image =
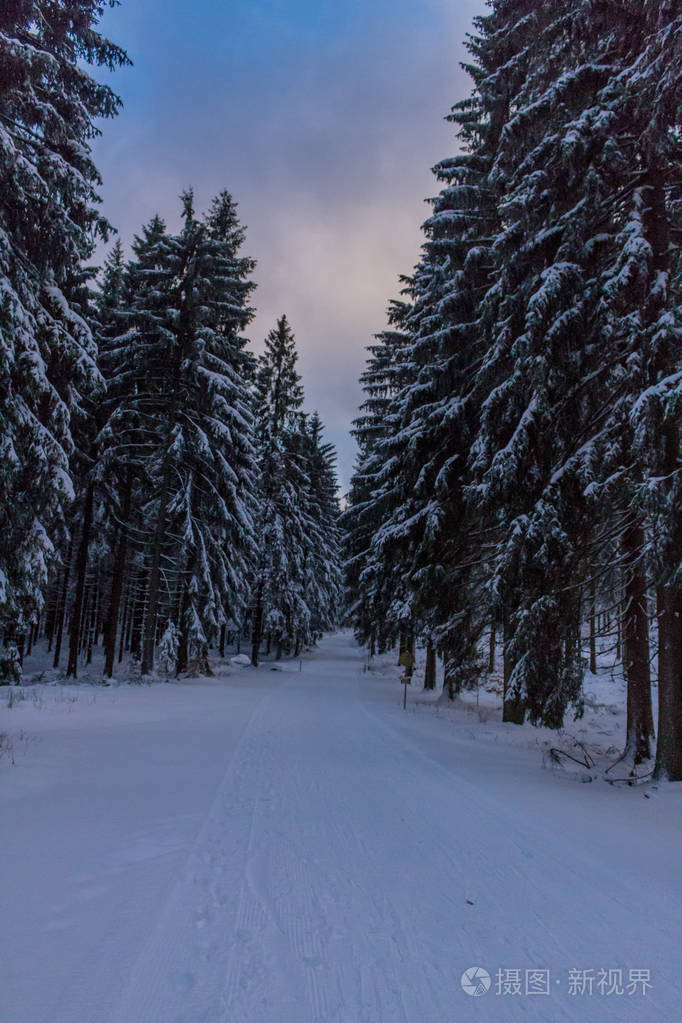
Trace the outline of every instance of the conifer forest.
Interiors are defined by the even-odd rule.
[[[682,999],[678,957],[682,760],[682,2],[674,0],[194,0],[0,0],[0,810],[6,878],[1,888],[0,1023],[465,1023],[470,1008],[485,1023],[676,1023]]]
[[[362,380],[366,399],[353,428],[360,452],[345,519],[349,557],[348,570],[354,594],[349,613],[360,638],[379,650],[400,634],[407,643],[416,634],[445,659],[445,687],[451,696],[472,685],[485,668],[486,634],[492,659],[496,643],[504,654],[504,720],[560,727],[568,714],[581,714],[585,659],[594,671],[596,636],[609,638],[627,682],[626,758],[636,765],[653,756],[652,663],[656,664],[659,701],[655,771],[682,780],[682,480],[680,450],[682,399],[681,128],[682,20],[676,3],[494,2],[469,39],[471,93],[451,109],[459,146],[433,169],[441,190],[432,201],[421,257],[390,309],[389,328],[375,338]]]
[[[118,113],[118,98],[78,65],[125,65],[126,54],[94,30],[101,2],[7,4],[1,16],[0,126],[5,180],[2,203],[2,328],[0,610],[4,640],[0,674],[5,683],[19,680],[23,656],[44,636],[54,663],[74,679],[97,645],[104,649],[104,676],[111,677],[126,653],[138,661],[141,676],[150,675],[159,660],[176,674],[192,664],[209,671],[209,647],[224,651],[227,636],[248,635],[256,665],[261,644],[292,654],[316,640],[339,619],[342,583],[335,456],[318,413],[305,414],[294,333],[284,314],[274,326],[258,359],[246,349],[255,261],[245,254],[246,239],[232,194],[223,190],[204,213],[197,212],[191,190],[181,195],[182,228],[171,234],[159,213],[141,227],[128,256],[117,238],[100,270],[89,265],[97,240],[110,240],[113,229],[97,211],[99,176],[87,149],[96,119]]]
[[[443,658],[445,692],[452,697],[474,685],[498,649],[504,653],[504,720],[561,727],[567,715],[581,715],[584,662],[594,663],[597,636],[615,650],[628,686],[626,756],[636,765],[655,756],[657,773],[682,779],[682,578],[680,266],[680,13],[672,2],[493,2],[468,39],[470,92],[452,107],[453,151],[433,168],[438,190],[425,223],[421,256],[389,307],[388,327],[369,345],[362,406],[351,429],[360,451],[341,518],[334,455],[319,415],[306,413],[293,331],[284,314],[273,326],[262,355],[252,355],[246,336],[253,313],[255,265],[234,197],[225,189],[200,213],[190,189],[181,195],[182,229],[168,232],[160,210],[125,247],[99,211],[100,178],[88,145],[101,120],[119,114],[120,101],[95,71],[127,64],[127,54],[96,31],[102,2],[71,5],[18,2],[2,5],[0,120],[4,182],[2,204],[0,607],[3,681],[19,681],[23,656],[40,640],[69,678],[102,647],[106,677],[130,654],[145,677],[162,661],[177,674],[192,664],[209,671],[209,652],[240,636],[257,665],[260,651],[295,654],[343,620],[373,652],[421,642],[427,649],[426,687],[435,685],[435,657]],[[100,243],[111,243],[101,268],[91,264]],[[652,714],[652,677],[658,682],[658,722]]]

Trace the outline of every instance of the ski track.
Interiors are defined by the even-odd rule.
[[[141,1023],[152,1020],[188,1023],[437,1023],[465,1010],[488,1020],[623,1021],[640,1015],[633,1001],[571,1000],[565,992],[530,1002],[490,995],[488,1001],[468,999],[458,986],[462,970],[479,962],[504,967],[584,966],[573,927],[565,927],[566,886],[574,893],[585,947],[611,965],[613,954],[612,912],[627,914],[629,894],[602,865],[543,834],[534,822],[522,821],[488,793],[430,759],[362,701],[361,652],[350,649],[346,637],[325,640],[322,654],[300,674],[281,673],[281,685],[260,703],[235,754],[209,818],[191,856],[188,876],[177,886],[111,1023]],[[656,1019],[657,1001],[649,996],[647,1018]],[[474,908],[465,900],[476,893]]]
[[[422,728],[396,705],[371,698],[376,681],[361,673],[363,656],[345,633],[326,639],[302,672],[283,671],[253,695],[254,704],[207,815],[176,882],[139,951],[108,1023],[439,1023],[470,1018],[498,1023],[533,1020],[542,1023],[672,1023],[670,989],[679,984],[671,961],[650,963],[646,948],[672,946],[670,901],[659,888],[639,895],[629,874],[619,874],[578,836],[575,843],[520,810],[471,768],[459,768],[457,742],[447,764],[432,756]],[[486,968],[551,968],[563,986],[548,997],[466,996],[459,985],[462,971],[477,964]],[[656,985],[642,1006],[642,998],[570,998],[564,986],[569,967],[655,967]],[[93,970],[106,989],[106,963],[93,951],[81,964],[51,1015],[51,1023],[89,1023],[77,1010],[76,984]],[[161,834],[140,834],[118,857],[145,857],[147,847],[174,850],[173,821],[161,822]],[[434,736],[451,738],[445,723],[433,720]],[[493,750],[502,763],[506,750]]]

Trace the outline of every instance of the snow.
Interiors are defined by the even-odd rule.
[[[244,654],[239,654],[230,658],[231,665],[243,666],[247,666],[251,664],[251,659],[248,655]]]
[[[341,632],[280,672],[219,664],[214,678],[145,686],[34,685],[2,692],[0,732],[9,734],[15,753],[0,760],[0,788],[5,876],[0,906],[6,940],[0,963],[0,1023],[440,1023],[445,1020],[623,1023],[676,1019],[682,993],[676,954],[679,920],[680,786],[617,788],[544,767],[535,732],[495,720],[492,694],[479,694],[479,703],[446,708],[412,684],[405,712],[393,655],[372,662]],[[496,994],[496,972],[550,969],[550,995]],[[651,970],[648,993],[600,994],[596,983],[602,969]],[[460,987],[462,973],[475,965],[487,969],[494,982],[487,995],[473,1000]],[[569,995],[571,969],[594,969],[594,994]]]

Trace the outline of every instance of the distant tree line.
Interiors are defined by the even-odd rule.
[[[182,229],[172,235],[158,215],[140,230],[129,261],[117,241],[99,274],[88,266],[98,243],[109,239],[111,227],[98,212],[99,175],[89,152],[97,118],[115,115],[120,104],[114,93],[85,73],[85,63],[111,68],[127,63],[126,54],[95,31],[104,2],[35,2],[3,4],[0,17],[0,501],[0,682],[18,681],[23,658],[37,640],[46,640],[54,663],[73,678],[102,645],[105,676],[112,676],[126,654],[148,675],[161,655],[167,670],[209,670],[208,649],[224,652],[226,640],[248,635],[255,664],[264,646],[279,657],[316,641],[337,620],[341,590],[339,513],[334,454],[317,415],[305,415],[294,338],[285,316],[278,322],[258,360],[247,350],[244,332],[251,321],[254,261],[241,253],[245,238],[231,194],[220,193],[204,216],[196,214],[191,190],[183,195]]]
[[[434,168],[442,190],[432,202],[421,258],[389,313],[389,328],[375,339],[362,381],[366,397],[354,429],[360,450],[345,517],[351,616],[359,638],[376,650],[417,635],[428,646],[427,684],[432,685],[435,653],[443,656],[446,690],[452,695],[476,683],[499,642],[504,652],[504,720],[561,727],[568,710],[581,714],[585,653],[595,666],[597,633],[607,634],[621,659],[628,689],[626,759],[633,768],[653,755],[651,664],[657,665],[658,695],[656,774],[682,780],[682,471],[679,448],[682,401],[681,229],[682,193],[682,14],[675,0],[556,0],[493,0],[468,41],[472,93],[451,110],[460,149]]]

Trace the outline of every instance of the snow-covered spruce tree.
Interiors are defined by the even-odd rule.
[[[266,338],[264,352],[259,356],[254,387],[254,401],[260,474],[259,509],[257,521],[258,554],[251,603],[252,663],[258,665],[263,638],[267,635],[269,648],[274,642],[279,657],[292,642],[297,646],[312,639],[312,616],[306,584],[316,529],[309,507],[310,480],[302,440],[304,417],[300,410],[303,402],[303,388],[296,368],[297,356],[294,336],[286,316],[282,316]]]
[[[488,544],[465,499],[468,453],[478,424],[479,406],[476,371],[485,355],[486,327],[479,302],[495,267],[490,244],[499,219],[487,178],[507,111],[509,80],[500,84],[499,66],[509,63],[509,53],[501,53],[488,41],[500,34],[502,17],[497,13],[477,21],[481,34],[467,43],[474,62],[468,67],[477,88],[472,97],[454,107],[449,118],[457,127],[462,153],[439,163],[433,170],[443,189],[432,202],[433,213],[424,226],[426,237],[421,260],[412,279],[413,306],[406,322],[411,341],[404,354],[404,385],[396,399],[392,428],[383,444],[386,460],[383,477],[392,510],[375,539],[388,557],[402,562],[401,573],[408,585],[412,618],[427,639],[441,650],[445,663],[445,682],[450,695],[474,681],[479,671],[478,639],[492,616],[484,587]],[[505,69],[508,79],[514,75],[513,62]]]
[[[73,494],[69,464],[72,451],[71,421],[75,410],[97,381],[94,346],[89,328],[75,307],[73,292],[82,286],[77,267],[91,253],[95,236],[105,236],[108,226],[97,210],[99,176],[91,158],[89,141],[97,132],[95,119],[115,115],[120,103],[110,88],[99,84],[83,69],[85,63],[113,68],[127,61],[124,52],[98,34],[95,27],[105,5],[99,1],[66,3],[61,0],[4,3],[0,12],[0,163],[3,185],[0,197],[0,539],[0,628],[10,645],[41,608],[48,574],[65,531],[64,518]]]
[[[491,585],[505,635],[505,718],[559,726],[570,703],[580,710],[582,666],[579,632],[580,580],[584,572],[583,538],[589,534],[590,516],[582,494],[581,461],[573,456],[590,436],[594,373],[600,368],[593,316],[598,297],[596,279],[603,226],[594,214],[605,187],[597,157],[601,124],[590,112],[606,73],[585,50],[575,29],[576,4],[521,4],[520,17],[489,42],[500,54],[497,89],[507,94],[508,111],[489,178],[498,206],[500,225],[494,240],[496,269],[491,287],[481,301],[488,337],[488,353],[477,374],[482,416],[473,451],[468,497],[473,513],[498,532]],[[484,92],[483,103],[493,108]]]
[[[379,480],[384,464],[382,442],[389,434],[391,409],[403,379],[404,353],[410,338],[402,328],[411,307],[408,301],[393,301],[388,308],[389,329],[377,335],[374,344],[368,347],[369,355],[366,368],[360,379],[365,395],[359,414],[353,424],[353,435],[360,448],[348,496],[348,505],[341,518],[344,536],[347,618],[354,628],[358,641],[369,645],[372,654],[394,643],[397,637],[395,627],[388,617],[388,609],[401,582],[390,576],[372,541],[386,516]]]
[[[253,315],[247,303],[252,288],[253,261],[239,255],[244,236],[231,195],[222,192],[202,219],[195,217],[192,193],[183,195],[184,223],[180,235],[167,236],[158,222],[150,225],[139,247],[141,258],[130,268],[131,303],[123,318],[126,328],[109,350],[107,376],[112,397],[110,415],[103,434],[104,462],[129,468],[136,478],[148,532],[145,548],[147,580],[142,638],[142,672],[152,671],[161,603],[180,629],[178,667],[183,669],[190,651],[206,671],[208,646],[228,618],[240,619],[253,552],[253,427],[244,372],[243,330]]]
[[[207,667],[207,642],[215,639],[228,620],[241,622],[248,597],[248,578],[255,557],[254,534],[256,468],[253,419],[250,413],[248,382],[249,362],[242,333],[254,315],[246,303],[255,285],[250,278],[256,263],[239,254],[246,235],[237,218],[237,207],[229,193],[223,191],[214,201],[203,222],[186,223],[178,263],[192,275],[191,262],[196,260],[195,296],[185,289],[185,309],[180,311],[179,328],[193,339],[185,357],[194,363],[190,379],[196,395],[196,415],[189,415],[182,436],[185,484],[171,504],[170,511],[179,528],[185,556],[181,594],[179,670],[184,669],[191,652]]]
[[[71,464],[76,496],[69,513],[69,546],[72,554],[71,558],[63,551],[62,562],[73,561],[73,590],[69,613],[69,637],[66,675],[76,678],[81,655],[90,663],[93,645],[103,619],[106,584],[110,570],[110,549],[113,545],[110,491],[99,469],[99,435],[107,414],[107,397],[105,380],[102,376],[102,384],[89,395],[73,419],[72,429],[74,448]],[[87,317],[98,352],[98,366],[108,339],[120,326],[116,317],[122,305],[125,283],[125,265],[122,242],[117,240],[105,262],[99,293],[86,295]]]
[[[667,402],[674,363],[670,315],[675,309],[665,294],[664,188],[657,204],[647,167],[666,160],[647,160],[641,139],[651,132],[649,106],[641,103],[643,58],[655,36],[670,38],[670,4],[651,4],[643,18],[640,4],[567,3],[535,6],[532,36],[518,48],[528,70],[514,94],[491,180],[496,190],[502,228],[495,245],[501,271],[484,303],[490,310],[493,347],[509,356],[507,367],[489,387],[473,464],[481,510],[493,516],[504,508],[506,541],[496,561],[496,583],[508,593],[510,636],[506,648],[511,699],[521,713],[549,724],[560,723],[568,701],[579,699],[580,654],[577,636],[580,591],[596,568],[598,536],[619,535],[625,587],[624,664],[628,685],[628,753],[637,761],[647,758],[652,729],[647,628],[646,520],[638,494],[656,462],[655,445],[638,451],[633,403],[642,391],[664,379]],[[670,93],[660,96],[660,64],[653,89],[669,119],[656,138],[666,147],[675,136],[675,121],[670,119]],[[656,341],[647,340],[646,327],[652,327]]]
[[[624,665],[628,681],[628,731],[626,751],[637,762],[650,756],[649,740],[653,729],[648,686],[649,670],[647,586],[652,580],[657,590],[659,710],[656,774],[682,781],[682,478],[679,423],[682,410],[681,358],[682,320],[680,309],[682,283],[679,251],[682,155],[680,119],[682,60],[682,13],[675,2],[665,1],[643,5],[628,2],[615,9],[599,4],[608,52],[618,54],[618,62],[601,97],[612,118],[612,147],[619,155],[621,173],[607,207],[616,230],[604,275],[603,311],[614,400],[606,431],[608,442],[604,457],[604,477],[619,477],[621,492],[628,495],[627,517],[621,541],[626,581],[623,616]]]
[[[104,615],[103,641],[105,658],[104,675],[113,677],[120,609],[126,578],[126,570],[131,551],[130,534],[133,503],[133,474],[127,460],[124,466],[104,462],[97,451],[96,475],[106,520],[105,536],[109,551],[109,584]],[[100,369],[106,381],[111,345],[119,335],[121,326],[120,318],[128,303],[127,281],[128,277],[122,244],[117,241],[105,262],[102,272],[101,287],[97,301],[95,330],[98,344]],[[104,424],[111,413],[108,397],[117,398],[112,392],[105,392],[98,406],[98,420]]]
[[[486,544],[482,532],[469,521],[464,492],[468,452],[477,424],[476,370],[485,354],[485,329],[478,302],[489,281],[493,265],[490,240],[497,223],[497,211],[487,178],[507,109],[509,85],[501,89],[496,70],[509,59],[487,41],[498,37],[503,17],[497,13],[477,21],[481,35],[468,43],[474,62],[469,69],[480,91],[454,108],[450,118],[457,126],[463,154],[437,164],[435,175],[444,185],[425,228],[424,254],[408,286],[413,301],[400,317],[404,334],[400,386],[388,409],[382,411],[381,430],[372,448],[372,492],[365,501],[351,504],[349,523],[359,518],[353,505],[371,510],[370,548],[364,559],[376,579],[387,584],[394,601],[382,610],[396,628],[419,629],[430,644],[437,643],[445,658],[447,688],[452,693],[473,680],[478,670],[477,639],[490,617],[484,590]],[[378,601],[369,600],[370,615]]]
[[[622,172],[613,143],[613,121],[602,91],[614,73],[612,62],[603,59],[600,22],[593,20],[594,4],[535,5],[531,38],[516,41],[526,69],[514,92],[490,181],[497,192],[501,229],[494,244],[500,272],[483,303],[491,324],[491,350],[504,355],[499,370],[480,390],[489,392],[483,405],[481,429],[474,448],[472,500],[491,520],[503,509],[503,534],[496,559],[494,587],[512,613],[502,615],[507,627],[506,660],[509,716],[559,725],[570,701],[579,708],[582,665],[579,638],[581,585],[595,569],[595,530],[604,513],[603,495],[595,501],[593,483],[608,402],[604,390],[610,364],[605,360],[600,309],[604,260],[614,228],[603,211]]]
[[[342,563],[342,539],[339,521],[340,514],[336,468],[336,452],[333,445],[323,441],[324,426],[317,411],[303,423],[302,448],[308,482],[307,501],[307,513],[315,528],[309,539],[310,549],[305,568],[306,573],[305,592],[310,614],[310,629],[313,640],[319,639],[339,622],[343,596]]]
[[[110,545],[111,587],[108,595],[104,633],[105,675],[113,676],[118,638],[118,660],[127,651],[137,660],[141,653],[142,616],[145,604],[148,572],[148,521],[145,513],[151,484],[146,472],[150,452],[143,413],[136,415],[131,405],[131,396],[141,387],[140,395],[157,386],[152,377],[152,351],[142,352],[138,346],[128,347],[128,337],[120,332],[130,325],[133,303],[137,306],[138,326],[143,315],[140,311],[144,306],[149,316],[149,338],[154,332],[152,315],[154,274],[159,268],[166,225],[156,214],[133,240],[133,261],[122,266],[122,252],[114,250],[105,265],[98,305],[97,332],[100,371],[106,383],[106,391],[100,403],[104,425],[99,438],[99,451],[95,473],[107,514],[107,536]],[[146,357],[149,373],[146,377],[143,361]]]

